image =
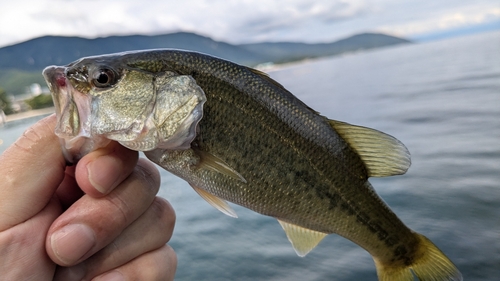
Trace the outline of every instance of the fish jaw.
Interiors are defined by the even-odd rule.
[[[61,144],[64,156],[67,162],[74,163],[89,152],[105,146],[111,141],[97,136],[92,136],[90,125],[92,97],[84,94],[74,88],[66,76],[66,67],[49,66],[43,70],[43,75],[51,92],[54,103],[57,122],[55,129],[55,134],[59,137]]]

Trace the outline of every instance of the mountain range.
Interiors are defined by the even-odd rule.
[[[267,62],[280,63],[310,58],[335,55],[350,52],[406,43],[411,43],[407,40],[382,34],[370,33],[359,34],[334,42],[313,44],[294,42],[270,42],[236,45],[214,40],[208,37],[186,32],[149,36],[143,35],[114,36],[91,39],[78,37],[44,36],[13,45],[0,48],[0,87],[15,94],[19,92],[19,84],[23,84],[23,75],[34,75],[33,72],[39,72],[48,65],[65,65],[81,57],[101,54],[135,50],[165,48],[183,49],[201,52],[246,65],[251,66]],[[37,79],[28,83],[43,81],[40,77],[35,75]]]

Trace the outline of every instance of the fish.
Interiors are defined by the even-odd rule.
[[[414,280],[414,275],[420,280],[462,280],[462,275],[453,262],[426,237],[408,228],[376,193],[369,181],[369,177],[382,177],[405,174],[411,164],[409,151],[399,140],[378,130],[329,119],[308,106],[263,72],[219,58],[196,52],[171,49],[155,49],[86,57],[64,66],[49,66],[42,71],[55,102],[57,121],[55,133],[60,137],[67,162],[75,162],[84,155],[114,140],[131,149],[144,152],[147,158],[161,167],[186,181],[207,202],[226,215],[238,217],[228,202],[243,206],[260,214],[277,218],[298,256],[306,256],[327,234],[337,234],[357,244],[372,255],[379,280]]]

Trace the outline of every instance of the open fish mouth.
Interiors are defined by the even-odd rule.
[[[127,148],[138,151],[148,151],[158,148],[174,150],[189,148],[192,141],[196,136],[196,128],[203,115],[203,105],[206,100],[205,94],[192,77],[169,72],[160,74],[140,73],[120,73],[114,70],[117,83],[121,79],[139,80],[134,76],[139,76],[148,82],[137,86],[145,91],[136,93],[118,83],[103,89],[95,87],[95,75],[89,70],[75,70],[70,65],[65,67],[51,66],[44,69],[43,74],[51,91],[54,102],[57,121],[55,133],[60,139],[63,149],[64,156],[69,163],[74,163],[90,152],[107,145],[111,140],[115,140]]]
[[[62,145],[64,156],[68,162],[72,163],[79,159],[91,151],[107,145],[111,140],[102,137],[92,136],[90,127],[91,109],[91,97],[82,93],[74,88],[66,76],[66,67],[50,66],[44,69],[43,74],[51,92],[54,102],[57,121],[55,133],[59,138]]]

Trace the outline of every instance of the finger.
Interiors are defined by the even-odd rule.
[[[127,149],[116,142],[110,142],[107,146],[94,151],[85,156],[78,162],[75,173],[78,184],[83,191],[93,197],[101,197],[110,192],[121,182],[130,175],[137,163],[138,159],[138,152]]]
[[[103,274],[91,280],[94,281],[117,280],[158,280],[165,281],[174,280],[175,273],[177,265],[177,258],[173,249],[168,245],[164,245],[164,246],[156,250],[147,253],[135,259],[128,263],[109,272]]]
[[[108,195],[100,198],[95,198],[85,195],[75,203],[53,223],[47,235],[46,246],[47,252],[53,261],[64,266],[71,266],[84,260],[104,247],[116,238],[122,231],[147,210],[154,199],[159,188],[160,180],[159,172],[154,165],[142,158],[131,175]]]
[[[45,234],[51,224],[62,211],[55,197],[37,214],[33,217],[6,230],[0,232],[0,254],[1,260],[0,264],[1,280],[50,280],[54,274],[56,266],[53,262],[46,254],[44,246],[45,242]]]
[[[139,256],[161,247],[170,240],[174,228],[175,220],[175,212],[168,202],[157,196],[147,211],[127,228],[110,244],[86,260],[74,266],[70,267],[58,268],[55,280],[89,280],[98,275],[127,263]]]
[[[4,230],[21,222],[25,221],[42,210],[52,197],[56,189],[64,177],[65,161],[61,150],[59,141],[54,132],[56,120],[54,114],[41,120],[31,127],[11,146],[0,156],[0,213],[3,217],[0,221],[0,231]]]
[[[67,166],[65,172],[65,176],[63,180],[56,191],[56,195],[60,202],[64,211],[76,201],[84,195],[84,193],[76,183],[75,174],[75,166]]]
[[[128,177],[137,163],[138,153],[130,150],[120,145],[116,142],[110,142],[106,147],[101,148],[86,155],[80,160],[76,166],[70,166],[66,168],[66,175],[56,192],[56,193],[62,204],[65,210],[85,193],[93,197],[101,197],[108,193],[127,177]]]

